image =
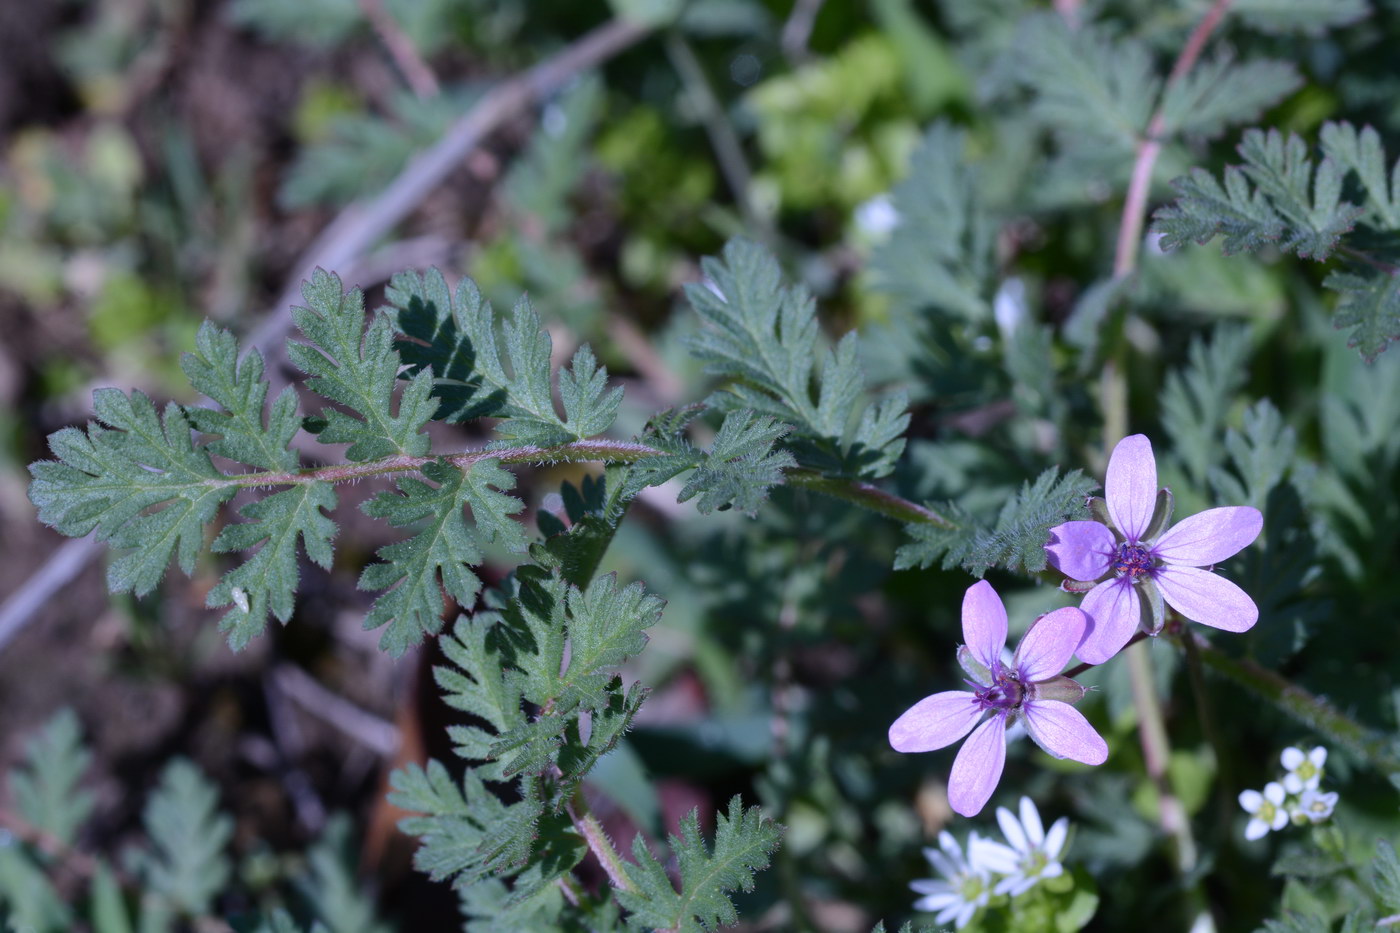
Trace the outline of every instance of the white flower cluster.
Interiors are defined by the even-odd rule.
[[[962,929],[994,895],[1021,896],[1041,881],[1061,875],[1065,871],[1060,861],[1067,843],[1069,820],[1062,816],[1046,833],[1037,809],[1029,797],[1021,797],[1019,818],[1004,807],[995,813],[1006,842],[982,837],[974,830],[967,839],[966,852],[947,830],[939,834],[939,848],[925,848],[924,853],[941,878],[915,880],[910,887],[922,897],[914,904],[915,910],[936,912],[935,922],[942,924],[952,921],[957,929]]]
[[[1257,840],[1271,831],[1283,829],[1290,821],[1296,825],[1320,823],[1331,817],[1338,800],[1337,792],[1324,792],[1319,788],[1328,751],[1322,747],[1316,747],[1306,754],[1299,748],[1289,746],[1281,753],[1281,762],[1286,772],[1280,782],[1269,782],[1262,791],[1246,790],[1239,795],[1240,804],[1251,817],[1246,827],[1245,839]]]

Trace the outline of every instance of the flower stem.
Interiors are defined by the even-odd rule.
[[[1386,737],[1359,723],[1332,707],[1329,702],[1295,685],[1282,676],[1249,660],[1230,657],[1198,635],[1190,634],[1194,646],[1205,666],[1272,704],[1318,734],[1347,749],[1396,782],[1400,782],[1400,753]]]
[[[1197,864],[1197,848],[1185,810],[1173,791],[1168,770],[1170,751],[1162,709],[1157,694],[1148,646],[1139,642],[1123,651],[1129,665],[1132,693],[1139,721],[1139,732],[1147,773],[1157,790],[1159,817],[1163,829],[1170,833],[1175,841],[1178,872],[1184,876],[1190,874]]]

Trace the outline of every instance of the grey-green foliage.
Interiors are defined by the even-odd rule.
[[[1220,440],[1229,411],[1224,401],[1234,398],[1246,379],[1251,348],[1248,331],[1244,327],[1220,326],[1208,340],[1194,336],[1189,347],[1187,364],[1169,373],[1161,397],[1161,419],[1168,437],[1173,456],[1180,461],[1188,477],[1198,485],[1203,485],[1211,468],[1220,462],[1224,453]]]
[[[324,926],[325,933],[389,933],[389,927],[377,920],[371,889],[357,876],[350,818],[344,814],[337,814],[328,821],[319,840],[307,853],[307,874],[297,884],[312,913]]]
[[[1341,250],[1345,267],[1330,274],[1323,285],[1341,294],[1333,324],[1351,330],[1350,341],[1367,360],[1373,360],[1400,336],[1400,291],[1391,261],[1397,258],[1384,248],[1374,257],[1362,249],[1379,236],[1400,229],[1400,162],[1388,168],[1379,136],[1370,126],[1359,130],[1346,122],[1325,124],[1321,134],[1322,160],[1315,164],[1308,146],[1298,135],[1284,136],[1277,131],[1248,130],[1238,148],[1243,164],[1225,168],[1221,181],[1199,167],[1173,183],[1179,192],[1175,203],[1156,212],[1153,225],[1167,250],[1193,240],[1202,244],[1220,234],[1225,253],[1252,252],[1271,246],[1322,262]]]
[[[556,234],[566,225],[571,216],[568,199],[588,165],[586,146],[596,126],[605,102],[603,86],[596,76],[589,75],[579,80],[555,101],[546,107],[539,129],[508,173],[503,185],[503,193],[511,209],[534,218],[546,235]]]
[[[914,313],[931,311],[973,323],[985,322],[992,312],[988,296],[994,271],[993,240],[996,228],[982,200],[977,170],[967,159],[965,134],[940,121],[931,127],[912,156],[907,177],[891,191],[891,201],[898,214],[898,223],[887,239],[873,251],[869,264],[875,288],[894,297],[898,307]]]
[[[78,829],[90,815],[93,805],[92,794],[80,788],[79,783],[92,758],[82,743],[79,721],[72,710],[65,709],[53,717],[40,732],[26,743],[24,765],[9,774],[9,790],[21,815],[28,824],[62,846],[71,846],[75,841]]]
[[[940,507],[940,512],[952,521],[953,528],[932,524],[912,524],[905,527],[912,540],[900,547],[895,560],[896,570],[937,565],[947,570],[959,566],[980,578],[991,568],[999,566],[1012,571],[1033,574],[1045,569],[1047,559],[1044,549],[1051,526],[1086,516],[1086,498],[1098,484],[1077,470],[1062,473],[1053,467],[1042,472],[1034,482],[1027,481],[995,516],[974,516],[951,502]]]
[[[187,914],[200,915],[208,912],[215,896],[223,890],[231,875],[232,866],[225,849],[232,837],[233,820],[218,810],[218,790],[188,760],[176,759],[165,768],[158,784],[143,810],[143,823],[153,850],[135,853],[131,859],[131,868],[147,888]]]
[[[771,417],[793,429],[785,442],[800,464],[831,473],[873,478],[889,474],[903,449],[907,398],[901,393],[875,403],[866,402],[864,380],[858,361],[858,338],[853,331],[823,353],[814,300],[806,288],[785,285],[777,261],[754,242],[736,238],[725,245],[722,258],[701,261],[706,283],[686,285],[686,297],[707,326],[689,342],[692,353],[707,364],[707,371],[728,380],[707,402],[722,411],[748,410]]]
[[[453,291],[435,268],[423,276],[409,271],[394,276],[385,294],[390,306],[384,312],[410,340],[399,345],[413,379],[431,379],[433,395],[441,402],[439,417],[450,422],[486,416],[507,419],[497,428],[502,444],[525,444],[546,447],[602,433],[611,425],[622,397],[621,387],[607,388],[607,373],[586,345],[575,352],[570,368],[559,373],[559,391],[564,413],[562,418],[554,406],[550,362],[553,341],[524,297],[508,314],[497,315],[471,279],[463,279]]]
[[[665,453],[638,463],[627,473],[632,491],[664,482],[688,470],[693,470],[676,498],[681,503],[695,498],[697,508],[702,514],[733,508],[753,516],[774,486],[782,484],[784,472],[798,464],[789,452],[774,449],[776,443],[790,432],[790,428],[769,416],[742,409],[727,413],[708,451],[692,446],[684,430],[698,412],[692,411],[666,411],[652,420],[643,435],[645,442]]]
[[[707,846],[698,829],[698,812],[693,810],[680,821],[679,834],[668,837],[669,847],[677,855],[680,890],[675,889],[663,865],[654,856],[640,835],[634,839],[633,852],[637,864],[628,866],[628,875],[637,890],[619,891],[618,900],[629,911],[628,924],[637,929],[667,929],[685,933],[696,933],[736,923],[739,917],[727,892],[753,889],[754,871],[766,867],[781,838],[781,828],[764,817],[757,807],[745,810],[738,795],[730,801],[728,813],[717,813],[713,846]]]

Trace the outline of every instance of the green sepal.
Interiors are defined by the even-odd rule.
[[[1167,488],[1160,488],[1157,496],[1154,511],[1147,527],[1141,536],[1140,540],[1146,542],[1154,541],[1169,527],[1173,515],[1174,501],[1171,491]]]

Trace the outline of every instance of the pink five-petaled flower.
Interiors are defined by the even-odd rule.
[[[1161,630],[1163,619],[1162,600],[1187,619],[1235,633],[1250,629],[1258,619],[1258,607],[1241,588],[1208,569],[1253,543],[1263,527],[1260,511],[1248,506],[1215,508],[1196,514],[1169,528],[1173,502],[1169,490],[1158,489],[1156,466],[1150,441],[1142,434],[1121,439],[1111,454],[1106,474],[1104,500],[1090,500],[1097,520],[1071,521],[1052,528],[1045,549],[1051,564],[1073,581],[1098,584],[1089,589],[1081,605],[1090,622],[1078,655],[1083,662],[1101,665],[1126,644],[1141,624],[1152,635]],[[1084,592],[1066,582],[1064,589]]]
[[[999,781],[1005,762],[1006,728],[1021,719],[1033,740],[1050,755],[1096,765],[1107,760],[1107,744],[1071,703],[1083,697],[1084,687],[1060,674],[1080,642],[1087,623],[1082,611],[1068,606],[1038,618],[1022,638],[1010,663],[1002,660],[1009,625],[1003,602],[988,582],[982,580],[967,589],[961,610],[965,644],[958,649],[958,660],[968,675],[971,691],[947,691],[925,697],[897,719],[889,729],[890,744],[899,752],[924,752],[943,748],[972,733],[957,755],[950,775],[948,795],[952,808],[962,816],[972,817],[984,807]]]

